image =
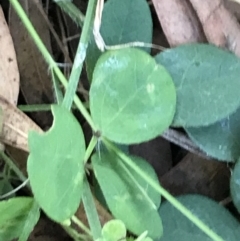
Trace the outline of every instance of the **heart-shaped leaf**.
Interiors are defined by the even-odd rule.
[[[176,112],[173,123],[174,126],[192,127],[205,126],[209,125],[228,116],[235,111],[240,105],[239,91],[240,87],[240,83],[239,79],[240,73],[240,59],[233,54],[211,45],[201,44],[189,44],[170,49],[162,52],[155,57],[156,61],[167,69],[171,75],[175,84],[177,92],[177,103]]]
[[[115,142],[123,144],[129,144],[143,142],[151,139],[159,135],[168,128],[172,121],[175,112],[176,96],[175,88],[170,76],[163,66],[157,65],[154,59],[145,52],[138,49],[130,48],[114,51],[110,51],[101,56],[96,65],[93,75],[93,80],[90,91],[90,107],[93,120],[99,129],[102,135]]]
[[[108,153],[100,153],[102,154],[95,153],[92,158],[92,162],[95,175],[98,181],[108,206],[114,216],[118,219],[122,220],[128,229],[138,236],[147,230],[150,237],[157,238],[162,235],[161,223],[161,219],[157,211],[160,204],[160,195],[152,188],[137,174],[133,171],[129,170],[116,155]],[[159,181],[153,169],[147,162],[140,158],[134,157],[130,158],[143,170],[157,182]]]
[[[52,106],[52,110],[54,117],[54,123],[52,128],[44,134],[40,134],[33,132],[29,132],[29,142],[30,154],[28,160],[27,167],[31,186],[36,200],[49,217],[58,222],[62,222],[69,218],[74,214],[78,207],[81,199],[84,170],[83,160],[85,152],[85,143],[82,130],[78,122],[72,114],[62,106]]]
[[[100,31],[102,36],[104,40],[107,45],[115,45],[131,43],[131,42],[138,41],[146,43],[152,43],[152,24],[151,13],[148,5],[146,0],[120,0],[108,0],[104,6],[102,17],[101,27]],[[92,35],[87,51],[86,63],[89,80],[92,80],[92,74],[96,63],[101,54],[96,45],[93,35]],[[150,53],[150,48],[146,49],[146,51]]]

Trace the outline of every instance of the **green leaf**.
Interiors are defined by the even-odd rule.
[[[28,138],[30,151],[27,166],[31,186],[35,197],[38,203],[48,216],[57,222],[62,222],[69,218],[74,214],[78,207],[81,200],[84,171],[84,165],[83,161],[85,152],[85,143],[82,130],[78,122],[73,115],[62,106],[52,106],[52,110],[54,117],[54,123],[51,129],[47,132],[43,134],[39,134],[31,131]]]
[[[160,204],[160,195],[143,180],[139,175],[134,172],[129,170],[121,160],[116,155],[108,153],[95,153],[92,158],[92,162],[95,175],[101,188],[109,208],[114,216],[118,219],[122,220],[130,231],[137,235],[139,235],[148,229],[148,236],[155,238],[162,236],[161,219],[157,211]],[[132,157],[132,160],[152,178],[158,183],[158,178],[150,164],[138,157]]]
[[[28,224],[29,213],[32,208],[34,204],[34,202],[33,198],[23,197],[16,197],[18,198],[13,198],[6,201],[1,201],[0,204],[0,240],[3,241],[10,241],[15,238],[16,238],[21,235],[22,231],[26,224],[27,222]],[[34,225],[33,223],[32,228]]]
[[[19,241],[27,241],[29,236],[40,217],[40,211],[39,206],[35,200],[34,200],[33,204],[30,210],[29,211],[28,215],[23,227],[22,231],[18,240]]]
[[[93,74],[93,81],[90,90],[90,107],[93,120],[100,131],[102,135],[115,142],[123,144],[130,144],[142,142],[152,139],[160,134],[170,126],[175,112],[176,96],[175,88],[170,76],[163,66],[157,65],[154,59],[149,55],[143,51],[133,48],[119,50],[106,52],[98,61]]]
[[[208,198],[203,196],[197,195],[185,195],[176,198],[195,215],[205,223],[211,229],[216,233],[223,238],[224,241],[239,241],[240,233],[240,229],[239,222],[231,215],[229,211],[219,204]],[[162,237],[157,240],[162,241],[213,241],[188,219],[176,209],[173,205],[168,202],[164,202],[160,208],[159,213],[162,218],[164,232]]]
[[[100,32],[107,46],[108,45],[116,45],[130,43],[136,41],[147,43],[152,43],[152,24],[151,13],[148,5],[146,0],[120,0],[108,0],[104,6],[101,27]],[[86,62],[88,77],[91,82],[93,70],[96,63],[101,54],[96,45],[93,35],[92,36],[88,46]],[[147,52],[151,52],[149,48],[148,49],[144,48]]]
[[[171,75],[175,84],[177,91],[177,105],[176,112],[173,123],[174,126],[193,127],[204,126],[209,125],[228,116],[235,111],[240,105],[239,91],[240,87],[240,83],[239,79],[240,73],[240,59],[233,54],[211,45],[201,44],[189,44],[164,51],[156,56],[156,61],[167,69]]]
[[[125,240],[125,239],[127,232],[125,225],[121,220],[118,220],[114,219],[116,220],[111,220],[104,225],[102,229],[102,237],[104,240],[105,241],[114,241]]]
[[[234,168],[233,172],[231,176],[230,183],[230,189],[231,195],[233,202],[239,213],[240,213],[240,160],[239,158]]]
[[[95,196],[102,205],[104,207],[107,209],[108,209],[107,204],[101,189],[98,182],[97,181],[95,177],[93,180],[93,188],[94,194]],[[124,153],[128,155],[129,153],[129,146],[127,145],[123,145],[115,143],[114,144],[115,146]],[[108,150],[103,143],[104,142],[99,142],[99,144],[96,149],[96,151],[101,152],[108,152]]]
[[[235,113],[231,115],[226,118],[206,127],[190,128],[185,128],[189,136],[193,141],[201,149],[209,155],[220,160],[232,162],[236,161],[240,155],[240,127],[239,123],[240,117],[240,108]]]
[[[116,143],[113,144],[123,152],[126,154],[129,154],[129,145],[125,145]],[[100,151],[103,152],[107,151],[108,153],[108,150],[102,142],[99,142],[97,146],[96,147],[96,151]]]
[[[93,178],[93,193],[94,195],[101,204],[105,209],[109,209],[107,205],[106,201],[101,189],[99,184],[96,178]]]

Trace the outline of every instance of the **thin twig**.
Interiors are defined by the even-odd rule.
[[[219,205],[226,206],[232,202],[232,198],[229,196],[218,203],[221,204]]]
[[[27,179],[17,187],[16,188],[12,190],[7,193],[4,194],[0,196],[0,200],[5,199],[8,197],[9,197],[14,194],[21,189],[26,186],[29,181],[29,179]]]
[[[173,129],[168,129],[168,130],[164,132],[161,136],[165,139],[177,145],[190,152],[202,157],[206,159],[212,160],[213,159],[204,152],[197,147],[186,135],[177,131]]]
[[[79,38],[80,36],[80,34],[75,34],[75,35],[68,37],[64,39],[63,38],[63,43],[67,43],[68,42]]]

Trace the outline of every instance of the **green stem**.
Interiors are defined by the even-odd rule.
[[[74,223],[81,229],[90,236],[92,236],[91,231],[79,220],[76,216],[72,216],[72,218],[71,218]]]
[[[67,234],[68,232],[68,235],[76,241],[84,240],[88,241],[86,240],[91,240],[89,236],[80,234],[76,231],[70,227],[69,226],[61,225],[62,227],[66,232]]]
[[[34,112],[47,111],[51,111],[51,104],[38,104],[34,105],[20,105],[16,106],[19,107],[17,108],[24,112]],[[83,105],[86,107],[84,108],[89,108],[89,103],[84,102]],[[73,105],[72,109],[76,109],[76,107],[77,106]]]
[[[75,57],[71,73],[70,75],[68,87],[67,87],[65,96],[62,104],[68,109],[70,110],[71,108],[74,96],[77,89],[78,84],[83,65],[86,55],[87,47],[91,31],[91,25],[92,25],[95,14],[95,12],[96,0],[89,0],[88,5],[86,16],[83,27],[79,43]]]
[[[94,240],[96,240],[101,237],[101,226],[96,208],[92,194],[89,184],[85,176],[84,182],[82,199],[84,206],[84,207],[89,224],[93,237]]]
[[[54,92],[55,94],[56,102],[57,104],[61,104],[63,100],[63,94],[61,90],[60,83],[57,76],[55,76],[55,74],[52,69],[50,70],[51,72],[52,79]]]
[[[35,105],[20,105],[16,106],[19,107],[17,108],[24,112],[31,112],[46,111],[51,111],[51,105],[49,104],[37,104]]]
[[[75,104],[80,111],[87,121],[88,123],[91,127],[94,132],[97,132],[98,130],[95,126],[95,125],[91,117],[88,112],[85,108],[84,105],[76,95],[75,94],[74,100]]]
[[[113,151],[130,167],[137,173],[150,185],[158,192],[164,197],[177,209],[200,229],[211,238],[215,241],[224,241],[223,239],[212,230],[189,210],[168,192],[162,187],[152,179],[143,171],[126,155],[119,149],[109,141],[107,139],[103,138],[102,139],[102,140],[108,149],[112,150]]]
[[[156,206],[149,196],[148,195],[146,191],[136,179],[132,174],[131,170],[128,169],[125,163],[121,162],[120,161],[120,165],[121,165],[128,176],[136,186],[145,198],[149,204],[150,205],[153,207],[157,207]]]
[[[33,39],[36,45],[50,67],[56,74],[59,79],[65,88],[66,90],[68,83],[65,77],[50,54],[32,25],[26,14],[17,0],[9,0],[15,10],[25,26],[29,33]],[[85,118],[93,130],[93,131],[97,131],[97,129],[94,124],[90,115],[78,97],[75,95],[74,97],[74,101],[77,107]]]
[[[94,149],[96,145],[98,140],[97,137],[94,136],[93,135],[89,144],[85,153],[84,159],[84,163],[85,165],[88,160]]]

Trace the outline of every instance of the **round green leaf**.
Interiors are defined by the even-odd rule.
[[[31,210],[34,205],[35,204],[33,199],[32,198],[22,197],[18,197],[16,198],[12,198],[6,201],[1,201],[0,204],[0,240],[3,241],[10,241],[20,236],[25,228],[26,224],[29,224],[29,214]],[[38,220],[40,215],[39,209],[35,214],[35,217],[30,224],[31,226],[31,231]]]
[[[235,162],[239,158],[240,154],[240,127],[239,123],[240,117],[240,108],[235,113],[222,120],[219,121],[211,125],[204,127],[189,128],[185,128],[189,136],[193,141],[196,145],[210,156],[224,161]]]
[[[230,189],[233,202],[239,213],[240,213],[240,159],[239,159],[234,168],[230,181]]]
[[[115,220],[111,220],[104,225],[102,229],[102,237],[104,240],[105,241],[114,241],[125,240],[125,239],[127,232],[125,225],[121,220],[119,220],[113,219]]]
[[[90,91],[90,107],[93,120],[99,129],[102,135],[115,142],[123,144],[129,144],[143,142],[153,138],[159,135],[168,128],[172,121],[175,112],[176,96],[175,88],[170,76],[163,66],[157,65],[154,59],[146,53],[140,50],[132,48],[128,48],[123,50],[109,51],[102,55],[98,61],[93,74],[93,80]]]
[[[120,0],[108,0],[105,4],[103,9],[101,27],[100,32],[106,44],[111,46],[114,45],[125,44],[133,42],[138,41],[146,43],[152,43],[152,24],[151,13],[148,5],[146,0]],[[86,63],[89,80],[92,80],[92,76],[93,70],[97,61],[101,54],[96,45],[92,34],[87,51]],[[151,48],[141,48],[150,53]]]
[[[157,211],[160,204],[160,195],[152,188],[136,173],[128,168],[129,172],[127,172],[125,166],[117,156],[113,154],[101,153],[102,154],[95,153],[92,158],[92,162],[95,175],[101,188],[107,204],[113,215],[118,219],[122,220],[128,229],[138,236],[147,230],[150,237],[157,238],[162,235],[161,223],[161,219]],[[133,161],[153,179],[158,183],[158,178],[150,164],[138,157],[131,157],[132,161]]]
[[[240,73],[240,59],[233,54],[211,45],[201,44],[189,44],[164,51],[156,56],[156,61],[167,69],[171,75],[175,84],[177,92],[177,103],[176,112],[173,123],[174,126],[193,127],[204,126],[212,124],[215,122],[224,118],[235,111],[240,105],[239,91],[240,87],[240,83],[239,79]]]
[[[239,222],[231,215],[229,211],[219,204],[208,198],[203,196],[197,195],[184,195],[177,198],[180,202],[202,221],[225,241],[239,241],[240,233],[240,229]],[[213,240],[209,237],[194,224],[181,213],[171,204],[168,202],[164,202],[160,208],[159,213],[162,218],[163,226],[163,235],[159,241],[211,241]]]
[[[54,123],[51,129],[47,132],[43,134],[39,134],[31,131],[28,138],[30,151],[27,166],[31,186],[35,197],[41,207],[49,217],[58,222],[62,222],[69,218],[74,214],[78,207],[81,199],[83,178],[84,174],[84,167],[83,160],[85,152],[85,143],[82,130],[78,122],[72,114],[68,110],[61,106],[52,106],[52,110],[54,117]]]

